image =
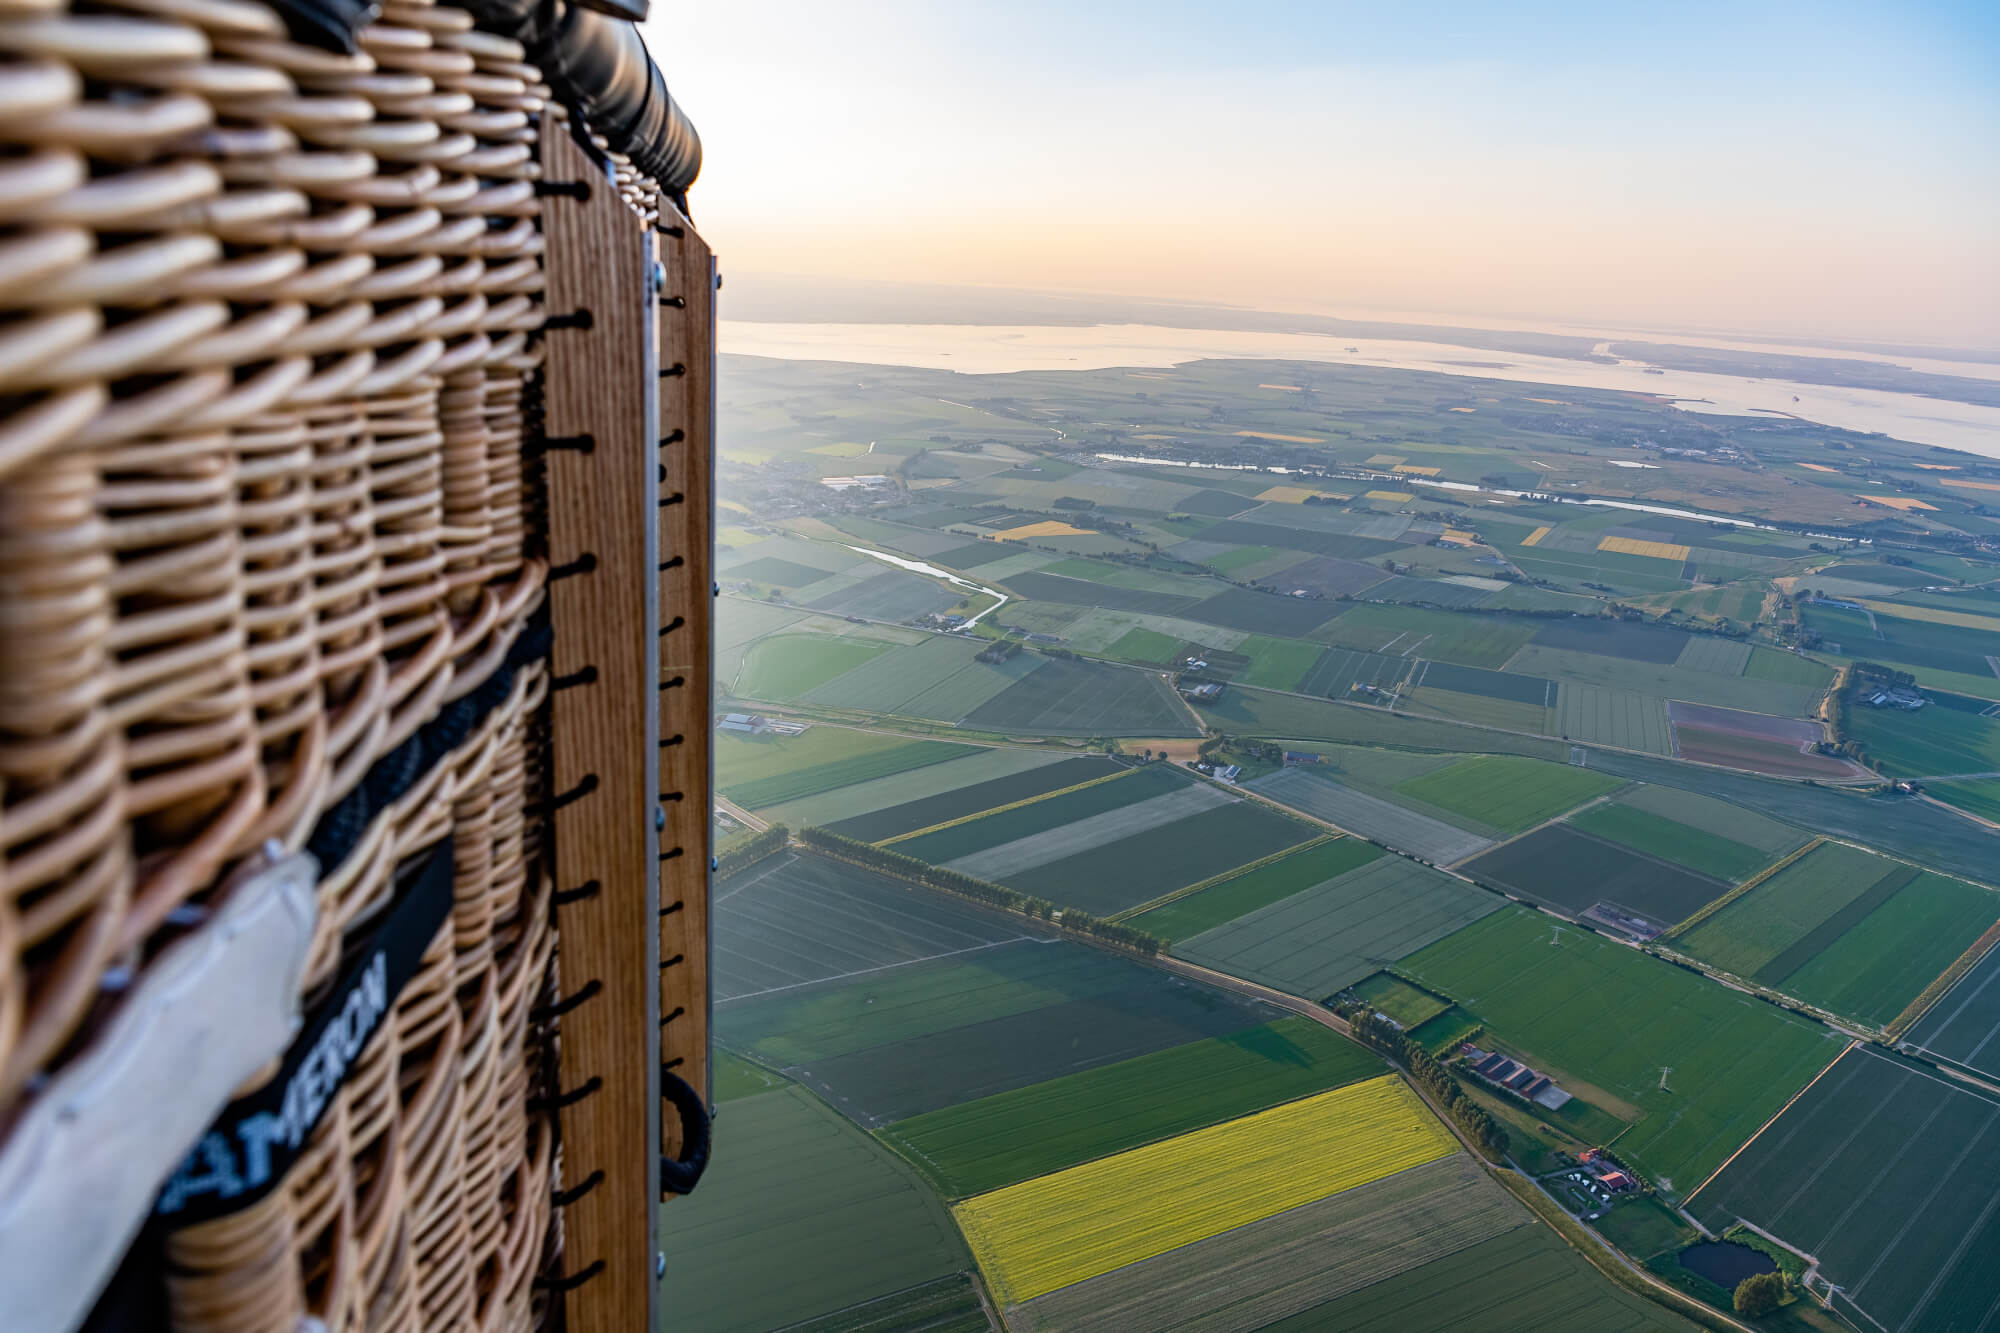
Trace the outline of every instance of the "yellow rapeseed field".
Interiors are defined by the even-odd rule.
[[[1859,497],[1900,511],[1923,510],[1921,511],[1935,511],[1935,506],[1913,498],[1898,496],[1865,494]]]
[[[1406,456],[1383,454],[1375,454],[1365,460],[1366,465],[1373,466],[1386,466],[1404,462]]]
[[[1092,535],[1089,530],[1081,529],[1059,521],[1049,520],[1006,530],[993,534],[997,540],[1023,540],[1041,537],[1080,535]]]
[[[1687,545],[1611,536],[1604,536],[1598,544],[1597,550],[1672,560],[1676,562],[1683,562],[1687,559],[1690,549]]]
[[[1237,437],[1253,437],[1276,441],[1306,444],[1324,443],[1324,438],[1281,434],[1265,431],[1240,430],[1234,433]]]
[[[1008,1306],[1447,1155],[1458,1145],[1398,1076],[1387,1075],[980,1195],[953,1210],[996,1297]]]
[[[2000,491],[2000,484],[1989,482],[1983,482],[1966,479],[1940,479],[1942,485],[1951,487],[1989,491]]]
[[[1837,469],[1830,467],[1813,463],[1805,462],[1800,462],[1797,465],[1803,468],[1822,473],[1837,474]]]
[[[1537,528],[1519,544],[1524,547],[1533,547],[1539,544],[1541,540],[1553,530],[1551,526],[1544,525]]]
[[[1254,497],[1258,501],[1301,504],[1314,497],[1343,500],[1350,499],[1351,495],[1286,485],[1278,485],[1267,488]]]
[[[1365,492],[1365,497],[1369,499],[1393,503],[1405,503],[1414,499],[1414,494],[1406,492],[1383,490],[1370,490]]]
[[[1857,599],[1859,604],[1878,614],[1910,620],[1947,625],[1990,632],[2000,632],[2000,618],[1925,606],[1903,604],[1871,599]]]
[[[1441,471],[1441,467],[1404,464],[1395,464],[1391,470],[1398,473],[1427,476],[1437,476]]]
[[[1948,465],[1918,462],[1913,464],[1914,467],[1927,470],[1950,471],[1960,470],[1959,465]]]

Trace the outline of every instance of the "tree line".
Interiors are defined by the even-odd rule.
[[[746,841],[718,855],[715,860],[714,875],[724,877],[738,872],[776,853],[788,844],[789,832],[783,824],[773,824],[763,831],[754,835]]]
[[[1052,902],[817,827],[807,827],[798,833],[798,842],[811,849],[901,879],[1047,922],[1063,929],[1148,956],[1158,955],[1164,941],[1133,927],[1102,920],[1074,908],[1060,908]]]
[[[1365,1004],[1352,1006],[1346,1013],[1354,1038],[1404,1064],[1415,1080],[1426,1088],[1461,1128],[1476,1141],[1487,1155],[1496,1159],[1506,1156],[1510,1143],[1505,1129],[1492,1115],[1467,1096],[1450,1070],[1394,1023]]]

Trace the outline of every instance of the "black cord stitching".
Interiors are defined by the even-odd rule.
[[[585,552],[574,561],[553,566],[549,570],[548,577],[552,582],[582,574],[594,573],[598,566],[598,560],[594,552]]]
[[[573,994],[531,1011],[530,1021],[539,1024],[563,1015],[602,992],[603,988],[601,981],[593,978]],[[590,1081],[597,1084],[598,1080],[594,1075]]]
[[[673,1011],[663,1016],[660,1022],[660,1026],[663,1030],[668,1024],[685,1015],[686,1011],[684,1006],[676,1006]]]
[[[677,427],[659,441],[662,447],[681,442],[686,438],[684,430]]]
[[[594,324],[593,312],[586,307],[569,314],[547,316],[541,327],[542,332],[572,329],[583,331],[590,330]]]
[[[590,879],[570,890],[555,891],[551,896],[552,906],[564,906],[594,898],[601,890],[600,880]]]
[[[599,680],[598,668],[592,663],[574,673],[554,677],[551,681],[551,690],[558,691],[583,686],[593,685]]]
[[[604,1085],[601,1077],[593,1075],[585,1083],[570,1091],[546,1098],[532,1099],[529,1104],[530,1111],[537,1113],[561,1110],[577,1103],[600,1091]]]
[[[683,676],[676,675],[663,682],[658,686],[661,691],[669,689],[678,688],[684,686],[686,682]]]
[[[544,817],[593,793],[599,786],[599,776],[593,772],[588,774],[573,788],[554,797],[548,802],[533,809],[531,813],[537,817]]]
[[[606,1269],[605,1261],[598,1258],[577,1273],[558,1278],[540,1277],[534,1279],[533,1285],[540,1289],[557,1293],[565,1293],[575,1290],[601,1274]]]
[[[659,636],[663,637],[683,627],[686,623],[683,616],[677,615],[661,629]]]
[[[680,567],[685,563],[682,556],[677,555],[670,558],[658,566],[658,571],[663,572]]]
[[[685,962],[685,954],[677,954],[671,958],[664,960],[660,965],[660,970],[662,971]]]
[[[533,192],[536,197],[569,197],[587,203],[591,196],[591,187],[587,181],[570,181],[564,182],[539,180],[533,183]]]
[[[685,376],[688,370],[684,363],[676,362],[670,367],[662,368],[659,372],[660,378],[673,378]]]
[[[673,494],[660,500],[659,507],[664,508],[683,503],[686,495],[682,492],[674,492]]]
[[[592,1171],[588,1177],[573,1188],[555,1192],[552,1198],[555,1208],[565,1208],[578,1201],[602,1184],[606,1174],[600,1169]]]

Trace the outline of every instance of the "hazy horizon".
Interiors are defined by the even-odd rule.
[[[701,7],[654,26],[656,50],[700,49],[702,61],[673,62],[675,91],[709,142],[696,209],[727,270],[1130,296],[1278,309],[1399,311],[1416,316],[1988,347],[2000,344],[2000,77],[2000,16],[1974,5],[1700,7],[1635,17],[1574,4],[1503,12],[1465,5],[1420,14],[1274,3],[1225,16],[1180,3],[950,12],[888,0],[862,9]]]

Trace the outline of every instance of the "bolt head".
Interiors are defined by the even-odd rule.
[[[656,260],[652,266],[650,276],[653,287],[657,291],[664,287],[666,273],[663,263]]]
[[[655,814],[655,831],[664,831],[667,824],[667,818],[663,807],[656,807]]]
[[[666,1257],[663,1252],[656,1252],[655,1259],[655,1274],[656,1278],[663,1278],[666,1271]]]

